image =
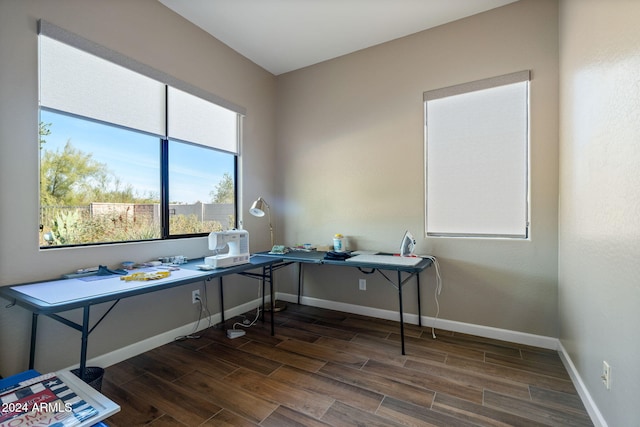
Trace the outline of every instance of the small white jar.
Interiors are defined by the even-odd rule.
[[[339,233],[334,235],[333,243],[334,245],[334,251],[337,252],[345,252],[346,250],[346,241],[345,237],[341,234],[340,235]]]

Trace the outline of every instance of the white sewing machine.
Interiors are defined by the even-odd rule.
[[[249,249],[249,236],[247,230],[226,230],[228,231],[214,232],[210,233],[208,237],[208,243],[209,249],[215,251],[216,255],[205,257],[205,264],[214,268],[222,268],[242,264],[249,263],[250,256]],[[229,249],[227,253],[217,253],[228,246]]]

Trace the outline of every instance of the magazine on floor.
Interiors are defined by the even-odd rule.
[[[68,427],[80,425],[84,421],[98,414],[97,410],[80,397],[61,379],[53,372],[24,381],[11,388],[0,391],[0,427],[26,427],[42,425],[60,427]]]

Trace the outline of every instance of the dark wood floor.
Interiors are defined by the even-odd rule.
[[[276,337],[270,336],[269,322],[251,327],[245,336],[231,340],[226,337],[224,328],[209,328],[196,340],[176,341],[107,368],[102,388],[103,393],[121,405],[122,411],[107,420],[110,426],[132,426],[150,423],[155,426],[183,425],[268,426],[527,426],[592,426],[591,422],[556,352],[532,347],[438,330],[436,340],[432,339],[430,329],[407,325],[406,356],[400,354],[399,323],[289,303],[287,310],[276,314]]]

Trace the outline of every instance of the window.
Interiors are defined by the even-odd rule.
[[[39,24],[40,62],[40,247],[49,247],[199,236],[237,226],[237,171],[242,119],[244,109],[41,20]]]
[[[528,176],[529,124],[529,70],[507,75],[432,91],[424,92],[425,112],[425,122],[426,236],[453,236],[527,238],[529,222],[529,181]]]
[[[40,208],[42,229],[40,245],[54,246],[161,238],[161,224],[159,220],[160,169],[159,137],[41,108],[40,119],[47,132],[47,136],[41,136],[40,151]]]
[[[172,237],[193,233],[214,231],[236,227],[236,201],[235,157],[223,152],[170,140],[168,145],[169,201],[169,233]]]

